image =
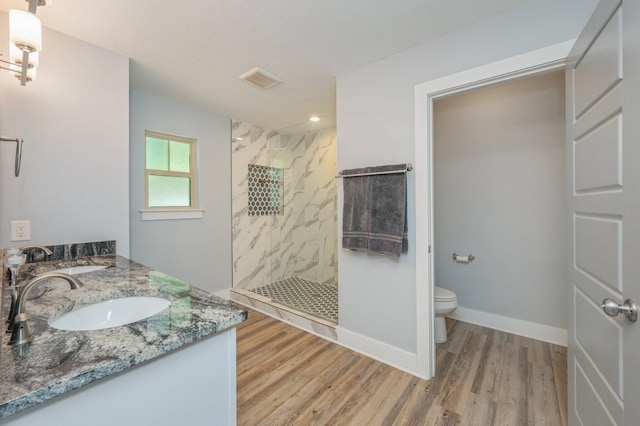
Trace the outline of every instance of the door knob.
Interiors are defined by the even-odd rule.
[[[638,307],[634,301],[630,299],[626,299],[623,304],[620,305],[610,298],[605,298],[600,306],[603,310],[608,316],[615,317],[621,313],[626,316],[628,320],[632,322],[636,322],[638,317]]]

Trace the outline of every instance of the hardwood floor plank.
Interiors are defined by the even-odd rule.
[[[454,363],[450,368],[448,379],[444,387],[439,393],[437,403],[443,407],[459,414],[466,405],[466,401],[471,391],[473,380],[481,358],[483,345],[485,345],[487,336],[482,333],[468,333],[464,344]]]
[[[239,382],[237,387],[244,386],[247,382],[251,383],[251,388],[242,393],[241,399],[245,407],[250,407],[268,398],[282,387],[292,391],[304,385],[308,379],[321,372],[323,368],[330,368],[330,362],[311,362],[314,358],[326,361],[334,358],[328,358],[333,354],[330,341],[316,343],[297,353],[288,353],[282,359],[274,360],[274,367],[261,369],[261,373],[257,379],[253,375]],[[300,371],[296,370],[305,366],[308,368]]]
[[[453,364],[457,354],[445,351],[440,351],[437,355],[436,376],[428,381],[420,380],[418,384],[413,389],[409,396],[407,401],[398,414],[397,418],[393,419],[393,424],[424,424],[429,413],[429,409],[435,404],[435,400],[438,395],[443,389],[448,380],[449,366]]]
[[[504,348],[504,357],[500,380],[498,381],[495,394],[496,410],[496,425],[513,425],[518,424],[520,384],[521,380],[519,376],[519,347],[508,341],[514,341],[507,336],[507,342]]]
[[[467,425],[495,425],[496,407],[496,403],[490,398],[483,395],[471,394],[467,400],[467,405],[464,410],[463,414]]]
[[[376,392],[360,409],[358,418],[362,419],[363,424],[383,424],[388,425],[393,424],[393,421],[407,401],[410,394],[420,380],[397,369],[392,369],[386,381],[380,383],[380,389],[386,389],[386,392]]]
[[[480,425],[567,425],[567,395],[566,348],[458,321],[448,320],[449,341],[436,347],[436,376],[428,382],[257,312],[251,310],[249,319],[237,327],[238,425]]]
[[[420,385],[415,388],[405,406],[400,412],[398,418],[394,420],[392,424],[397,425],[422,424],[426,424],[430,409],[435,406],[434,402],[436,394],[431,386],[421,382]],[[440,388],[444,380],[435,379],[430,382],[436,381],[440,383],[434,383],[435,387]]]
[[[379,409],[379,406],[368,405],[368,403],[379,399],[383,394],[379,391],[379,387],[383,387],[390,392],[393,385],[388,379],[391,375],[393,368],[386,365],[379,365],[362,383],[359,389],[354,392],[352,391],[349,396],[337,411],[327,420],[327,424],[336,424],[340,423],[347,424],[352,424],[368,414],[365,407],[369,406],[369,410]]]
[[[351,380],[343,380],[341,388],[335,390],[334,396],[328,405],[331,409],[320,410],[319,407],[314,410],[313,416],[305,415],[298,417],[302,424],[324,424],[328,425],[349,424],[354,424],[359,418],[358,414],[364,403],[377,391],[378,381],[389,375],[391,368],[376,362],[366,365],[358,375]]]
[[[313,335],[306,334],[293,334],[281,332],[275,332],[270,339],[262,340],[258,337],[255,342],[237,345],[237,352],[238,356],[242,356],[245,361],[243,368],[237,370],[239,377],[243,376],[248,369],[255,370],[254,365],[263,365],[267,368],[271,368],[272,364],[264,364],[264,361],[268,360],[272,361],[292,356],[301,351],[305,350],[305,344],[316,344],[316,340]],[[283,353],[283,349],[287,349],[288,353]]]
[[[363,357],[359,357],[346,353],[341,353],[339,357],[335,359],[336,368],[326,368],[314,377],[305,376],[301,379],[307,382],[293,391],[289,390],[288,383],[284,383],[288,392],[278,392],[273,395],[268,407],[254,415],[250,411],[244,414],[245,419],[257,419],[261,414],[264,418],[258,423],[246,422],[241,424],[302,424],[294,420],[305,413],[316,414],[319,406],[321,412],[325,400],[335,395],[335,383],[341,378],[347,376],[350,370],[357,367],[358,361],[367,362]]]
[[[550,349],[552,364],[553,380],[556,391],[556,396],[558,400],[558,405],[561,418],[561,425],[568,425],[567,411],[568,409],[568,402],[567,385],[568,381],[567,370],[567,349],[563,347],[551,344]]]
[[[448,335],[448,341],[437,345],[438,347],[449,352],[457,354],[461,351],[468,334],[469,330],[469,324],[459,321],[457,321],[452,329]]]
[[[553,364],[551,353],[551,347],[552,345],[548,343],[541,342],[544,356],[544,365],[547,367],[552,368],[552,362]]]
[[[558,402],[553,381],[553,373],[552,369],[543,365],[531,365],[531,404],[529,404],[530,410],[529,419],[531,419],[531,424],[553,426],[562,424]]]
[[[427,415],[426,423],[418,423],[421,425],[440,425],[444,426],[455,425],[459,425],[461,422],[461,415],[436,404],[432,406]]]
[[[518,377],[519,388],[518,403],[518,421],[524,424],[528,424],[529,414],[529,391],[531,387],[530,380],[530,372],[529,372],[531,365],[528,361],[528,355],[529,351],[527,347],[521,345],[519,348]]]
[[[478,394],[491,398],[495,403],[497,400],[497,393],[504,376],[505,361],[507,345],[507,333],[497,332],[493,336],[493,343],[486,362],[485,369],[486,374],[480,380],[480,388]]]
[[[528,361],[532,363],[537,364],[544,365],[545,361],[543,350],[543,342],[537,340],[522,336],[514,336],[514,344],[517,344],[523,347],[527,348],[528,357]]]
[[[342,365],[327,376],[310,380],[309,385],[302,388],[265,419],[266,423],[279,424],[322,424],[322,418],[330,415],[337,409],[336,404],[342,401],[342,392],[351,387],[358,381],[367,367],[374,364],[373,360],[363,356],[346,356]]]
[[[276,354],[281,348],[286,347],[296,339],[296,337],[280,331],[274,332],[270,337],[268,329],[261,334],[254,335],[254,339],[241,342],[237,342],[237,353],[242,355],[246,362],[246,366],[250,369],[252,365],[260,364],[263,360]],[[263,348],[263,350],[255,350],[259,348]]]
[[[472,385],[470,391],[475,394],[479,394],[482,384],[483,380],[485,379],[487,370],[491,368],[490,359],[490,354],[492,350],[494,350],[493,344],[494,340],[494,334],[492,329],[490,332],[486,334],[486,341],[482,349],[479,362],[474,376]]]
[[[317,348],[326,346],[325,342],[319,341],[308,336],[298,337],[294,336],[292,339],[282,340],[274,340],[274,346],[267,348],[261,346],[252,351],[251,355],[247,356],[247,361],[250,366],[245,365],[237,370],[237,380],[239,384],[245,381],[257,381],[268,378],[272,373],[277,371],[278,366],[289,361],[291,359],[296,360],[296,357],[302,357]],[[242,357],[244,353],[240,353],[236,356]],[[299,359],[294,362],[300,362],[304,359]]]

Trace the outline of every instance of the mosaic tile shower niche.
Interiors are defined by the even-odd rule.
[[[248,212],[249,216],[279,215],[283,215],[284,209],[284,187],[283,170],[279,168],[248,164]]]

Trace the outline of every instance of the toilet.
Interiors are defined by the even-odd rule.
[[[434,291],[435,299],[434,303],[435,315],[435,343],[442,343],[447,341],[447,334],[445,322],[445,316],[451,314],[458,306],[457,297],[455,293],[447,289],[435,286]]]

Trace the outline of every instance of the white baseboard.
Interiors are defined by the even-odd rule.
[[[415,376],[427,380],[431,378],[428,375],[428,369],[422,368],[418,365],[418,358],[416,354],[398,348],[345,329],[338,326],[336,329],[338,337],[337,343],[347,348],[408,373]]]
[[[462,321],[527,337],[566,347],[568,338],[567,335],[567,330],[537,323],[498,315],[484,312],[462,307],[458,307],[449,317]]]

